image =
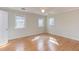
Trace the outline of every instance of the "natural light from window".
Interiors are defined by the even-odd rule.
[[[38,26],[40,27],[44,27],[44,20],[45,19],[41,18],[39,19],[38,20]]]
[[[49,25],[53,26],[54,24],[55,26],[54,21],[55,23],[54,17],[50,17],[52,18],[49,18]]]
[[[24,28],[25,18],[26,17],[20,16],[16,16],[16,24],[15,28],[17,29],[18,28]]]

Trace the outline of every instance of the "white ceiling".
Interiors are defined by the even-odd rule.
[[[21,11],[26,12],[34,13],[42,15],[53,14],[57,14],[67,12],[77,10],[79,9],[78,7],[7,7],[10,9],[17,10]],[[41,9],[45,9],[45,13],[43,13],[42,14]],[[27,10],[22,10],[22,8],[25,8]]]

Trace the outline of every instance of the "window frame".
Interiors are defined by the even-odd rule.
[[[55,18],[54,17],[50,17],[48,20],[50,21],[48,22],[50,26],[54,26],[55,24]]]
[[[41,28],[39,27],[44,27],[44,18],[39,18],[38,21],[38,27]],[[43,23],[42,24],[42,25],[39,24]]]
[[[25,16],[20,15],[16,15],[15,18],[15,29],[21,29],[25,28]],[[17,17],[24,17],[22,18],[24,19],[20,20],[21,22],[23,20],[24,25],[23,23],[22,25],[24,26],[21,27],[17,26]]]

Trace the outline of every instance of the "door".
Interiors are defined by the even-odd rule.
[[[8,12],[0,10],[0,46],[4,45],[4,44],[8,43]]]

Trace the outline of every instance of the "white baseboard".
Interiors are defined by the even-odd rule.
[[[63,37],[69,38],[70,39],[79,41],[79,38],[67,36],[67,35],[60,34],[52,33],[48,33],[50,34],[57,35]],[[11,40],[24,37],[35,35],[42,34],[40,33],[36,34],[33,34],[20,36],[14,37],[13,38],[9,38],[9,40]]]
[[[58,34],[54,33],[50,33],[48,34],[58,35],[59,36],[68,38],[74,40],[79,41],[79,38],[67,36],[68,35]]]
[[[25,35],[13,37],[10,38],[10,37],[7,39],[12,40],[19,38],[31,36],[40,34],[42,33],[36,33],[38,34],[33,34]]]

